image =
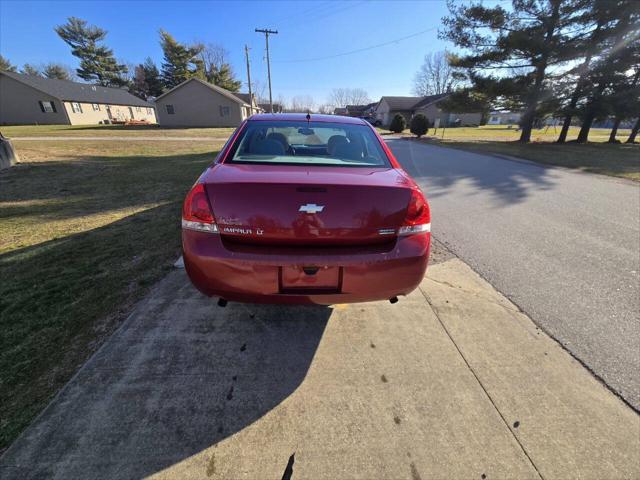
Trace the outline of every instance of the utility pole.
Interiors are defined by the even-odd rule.
[[[267,61],[268,75],[269,97],[270,109],[270,113],[273,113],[272,90],[271,85],[270,64],[269,47],[269,43],[268,39],[270,34],[278,34],[278,30],[262,29],[257,29],[256,27],[255,32],[260,33],[265,33],[266,49]]]
[[[249,50],[248,46],[245,44],[246,65],[247,69],[248,85],[249,96],[250,102],[250,115],[253,114],[253,101],[252,90],[250,74],[250,69]]]

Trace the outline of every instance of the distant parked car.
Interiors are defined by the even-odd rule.
[[[281,114],[276,118],[272,115],[254,115],[238,128],[212,165],[202,174],[185,199],[182,215],[182,236],[185,268],[193,284],[206,295],[221,297],[220,305],[229,300],[248,302],[328,304],[388,299],[393,302],[414,290],[422,280],[427,266],[430,243],[430,208],[418,186],[399,165],[386,145],[373,128],[362,119],[323,115]]]
[[[377,127],[382,126],[382,122],[378,119],[376,117],[370,116],[365,116],[367,117],[362,117],[363,119],[372,125]]]

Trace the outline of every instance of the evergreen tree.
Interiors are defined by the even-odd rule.
[[[71,80],[71,76],[68,70],[65,66],[58,64],[52,63],[48,63],[45,67],[42,72],[45,77],[52,79],[67,80]]]
[[[422,114],[417,114],[412,117],[410,124],[410,131],[414,134],[419,138],[428,132],[429,124],[428,119]]]
[[[398,113],[393,118],[389,127],[390,132],[399,133],[403,132],[406,128],[406,121],[403,115],[402,115]]]
[[[21,73],[26,75],[35,76],[39,76],[42,74],[41,73],[38,68],[32,65],[28,64],[24,64],[24,65],[21,70]]]
[[[86,81],[95,82],[101,85],[120,87],[127,84],[126,75],[128,70],[126,66],[117,62],[111,49],[101,44],[108,32],[96,26],[90,25],[84,20],[74,17],[69,17],[67,23],[55,28],[56,33],[72,48],[72,54],[80,59],[80,66],[77,70],[78,76]]]
[[[609,113],[613,116],[614,122],[610,134],[609,143],[617,143],[616,137],[618,129],[622,121],[637,117],[640,112],[640,61],[635,67],[635,73],[627,79],[627,83],[620,83],[613,88],[612,93],[606,100],[609,107]]]
[[[197,78],[205,80],[204,63],[198,56],[203,49],[203,45],[196,45],[190,46],[180,43],[170,34],[164,30],[160,30],[160,41],[162,49],[164,53],[164,61],[162,65],[162,79],[164,88],[168,90],[191,78]]]
[[[583,23],[587,30],[591,27],[591,32],[587,31],[582,45],[576,45],[576,61],[581,58],[581,62],[575,67],[565,72],[559,84],[559,97],[562,104],[557,112],[564,116],[563,125],[557,143],[565,143],[573,118],[578,111],[578,102],[584,97],[590,72],[593,62],[601,48],[601,43],[610,33],[611,22],[615,17],[614,3],[609,0],[594,0],[593,4],[583,19]]]
[[[592,0],[512,0],[511,9],[507,10],[501,6],[486,7],[479,1],[459,6],[450,3],[450,16],[443,18],[445,28],[440,34],[442,38],[449,40],[468,53],[450,58],[452,65],[466,69],[475,89],[485,94],[489,100],[498,100],[523,109],[520,142],[529,142],[534,121],[545,113],[551,106],[543,102],[547,98],[551,98],[551,82],[555,79],[550,71],[557,71],[558,67],[573,59],[580,36],[572,33],[581,22]]]
[[[163,92],[163,88],[162,81],[159,70],[151,58],[148,57],[142,65],[144,71],[145,81],[147,85],[148,93],[148,97],[156,97],[160,96]]]
[[[0,71],[7,71],[14,72],[16,71],[16,67],[10,63],[11,62],[0,54]]]
[[[640,66],[640,3],[635,0],[616,0],[615,9],[616,22],[612,28],[611,33],[600,46],[601,55],[594,64],[589,74],[587,89],[588,93],[586,101],[578,113],[582,121],[581,128],[576,142],[581,143],[587,142],[590,129],[596,119],[605,118],[611,114],[615,106],[616,92],[625,91],[632,81],[633,71]],[[632,97],[626,97],[626,101],[632,102]]]
[[[219,69],[215,68],[207,73],[207,80],[211,83],[232,92],[237,92],[241,89],[242,82],[234,77],[233,70],[229,64],[225,63]]]

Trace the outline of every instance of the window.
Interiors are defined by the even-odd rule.
[[[249,122],[232,148],[231,163],[290,164],[321,166],[368,167],[388,168],[390,163],[379,141],[370,127],[362,125],[322,122],[291,121],[261,121],[257,122]]]
[[[139,107],[136,107],[136,112],[140,112],[139,113],[142,111],[141,107],[137,106]]]
[[[100,106],[101,105],[93,103],[95,104],[92,104],[92,107],[94,111],[100,111]]]
[[[76,102],[72,102],[72,109],[73,113],[83,113],[82,110],[80,103]]]
[[[153,113],[153,109],[149,107],[147,107],[146,110],[148,115],[152,115]]]
[[[53,101],[39,101],[40,108],[43,113],[55,113],[56,109],[55,105]]]
[[[230,112],[230,111],[229,107],[220,106],[220,116],[224,117],[225,116],[229,116]]]
[[[173,105],[167,104],[166,107],[167,114],[173,114],[175,113]]]

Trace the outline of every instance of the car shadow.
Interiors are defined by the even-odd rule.
[[[291,395],[305,379],[333,309],[320,306],[290,307],[231,303],[225,308],[216,307],[214,300],[203,296],[191,286],[183,270],[173,272],[156,286],[150,296],[138,306],[130,318],[91,359],[45,411],[14,444],[2,459],[2,464],[29,467],[5,469],[6,478],[141,478],[163,470],[214,445],[255,422]]]

